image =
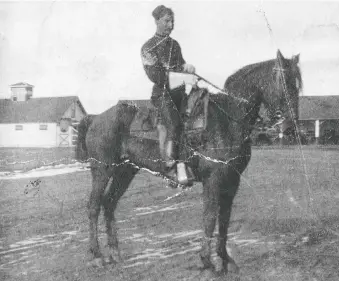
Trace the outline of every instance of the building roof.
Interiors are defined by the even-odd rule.
[[[299,103],[299,120],[324,120],[339,119],[339,96],[300,96]]]
[[[20,83],[16,83],[9,86],[12,88],[21,87],[19,88],[26,87],[34,87],[33,85],[23,82],[18,82]]]
[[[33,123],[37,122],[50,123],[59,122],[60,119],[73,102],[77,102],[84,112],[86,112],[77,96],[66,96],[64,97],[33,98],[32,98],[27,101],[14,101],[7,99],[0,99],[0,123]]]

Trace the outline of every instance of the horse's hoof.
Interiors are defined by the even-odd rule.
[[[104,259],[104,263],[105,265],[112,264],[113,264],[113,262],[110,256],[109,257],[105,257]]]
[[[218,276],[219,276],[217,280],[219,281],[223,280],[232,281],[240,281],[240,275],[235,273],[224,271],[226,270],[221,270],[223,271],[218,272]]]
[[[88,268],[89,267],[93,267],[100,268],[104,267],[105,264],[103,259],[101,258],[96,258],[92,260],[87,263]]]
[[[104,262],[105,265],[114,265],[114,266],[121,263],[121,262],[116,260],[116,259],[111,256],[107,256],[109,257],[105,257]]]
[[[228,271],[235,274],[239,274],[240,273],[240,269],[236,264],[232,262],[233,263],[229,263],[228,266]]]
[[[216,272],[214,271],[216,270],[210,269],[205,269],[203,270],[202,270],[198,278],[199,281],[208,281],[217,280],[215,279],[219,277],[218,276]]]
[[[213,263],[212,263],[210,259],[202,256],[200,256],[201,261],[203,265],[204,266],[200,269],[203,270],[210,270],[215,271],[215,267]]]
[[[109,253],[109,257],[108,255],[109,262],[107,263],[114,264],[118,264],[122,263],[123,260],[122,260],[119,249],[114,248],[110,248]]]
[[[120,255],[110,255],[109,258],[109,263],[112,264],[118,264],[122,263],[123,260],[122,259]]]

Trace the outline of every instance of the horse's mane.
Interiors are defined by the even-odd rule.
[[[276,63],[276,59],[272,59],[261,62],[248,65],[241,68],[231,75],[227,79],[225,83],[224,88],[229,91],[235,91],[239,93],[247,91],[249,87],[253,87],[254,82],[256,85],[256,87],[267,88],[272,88],[274,83],[275,83],[274,79],[262,79],[272,76],[272,71]],[[303,84],[301,72],[299,66],[292,66],[292,59],[284,59],[284,63],[286,63],[289,68],[291,76],[292,75],[299,80],[299,89],[302,90]]]
[[[272,69],[275,64],[275,60],[269,60],[267,61],[261,62],[245,66],[238,70],[230,76],[227,79],[225,83],[225,88],[229,91],[235,91],[239,93],[248,91],[248,87],[253,85],[254,80],[258,80],[258,76],[261,77],[266,77],[272,73]],[[271,83],[267,83],[267,79],[265,79],[265,85],[256,85],[261,86],[269,87]]]

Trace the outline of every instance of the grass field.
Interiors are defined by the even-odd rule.
[[[47,165],[66,164],[74,163],[75,153],[74,147],[59,147],[55,148],[0,148],[0,171],[30,170],[36,168]]]
[[[0,214],[1,218],[0,247],[0,280],[100,280],[205,280],[199,270],[200,263],[198,254],[201,238],[201,185],[196,183],[191,190],[169,200],[177,191],[168,188],[162,180],[144,172],[137,176],[120,202],[116,215],[118,221],[120,244],[124,263],[116,267],[108,266],[103,269],[89,268],[86,264],[89,257],[87,253],[88,239],[86,205],[91,186],[91,179],[89,171],[41,178],[38,186],[34,186],[34,179],[0,180]],[[254,149],[250,165],[243,175],[240,189],[235,201],[230,228],[229,245],[233,257],[241,268],[240,280],[264,280],[270,281],[339,280],[339,192],[337,184],[339,180],[339,149],[315,149],[308,146],[301,151],[297,148],[274,149],[267,147],[263,149]],[[100,218],[100,240],[104,253],[106,240],[103,222]],[[237,280],[231,274],[227,280]]]

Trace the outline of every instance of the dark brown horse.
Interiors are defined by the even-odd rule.
[[[212,270],[214,267],[211,261],[211,242],[217,219],[219,220],[219,233],[217,249],[217,253],[223,262],[223,272],[227,272],[229,263],[238,269],[233,260],[228,254],[226,248],[227,234],[233,201],[238,189],[241,175],[249,163],[251,155],[251,142],[249,137],[254,123],[258,116],[260,105],[264,104],[267,108],[273,121],[278,113],[288,119],[297,118],[298,98],[301,82],[301,78],[297,56],[286,60],[279,51],[276,59],[244,67],[229,78],[226,83],[227,94],[221,93],[209,96],[207,121],[204,132],[193,138],[188,137],[186,144],[190,155],[189,161],[197,180],[203,183],[203,216],[204,234],[202,248],[200,255],[205,270]],[[97,227],[100,208],[104,206],[104,211],[111,263],[121,261],[118,245],[117,230],[114,212],[119,200],[140,168],[146,168],[151,171],[162,173],[161,158],[157,140],[145,139],[131,136],[129,129],[132,122],[139,113],[138,108],[130,104],[119,103],[107,111],[93,118],[85,118],[79,126],[79,141],[77,149],[79,160],[90,160],[93,186],[89,201],[90,239],[90,251],[94,257],[93,264],[102,264],[103,260],[99,247]],[[203,95],[190,97],[190,102],[194,104],[194,109],[190,115],[193,119],[204,111]],[[122,149],[128,156],[128,161],[121,160]],[[243,99],[235,97],[241,95]]]

